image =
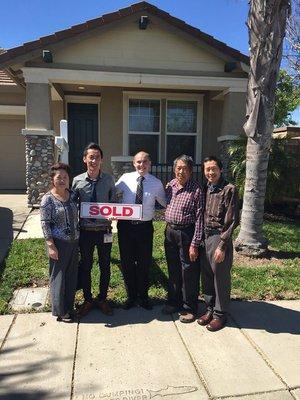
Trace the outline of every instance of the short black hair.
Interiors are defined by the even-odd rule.
[[[71,169],[69,165],[64,163],[58,162],[50,167],[50,175],[49,173],[51,180],[52,180],[56,174],[58,170],[64,170],[66,171],[68,175],[70,180],[71,180]]]
[[[94,150],[98,150],[100,153],[102,159],[103,157],[103,152],[99,145],[96,143],[92,142],[90,143],[85,147],[83,152],[83,156],[86,157],[88,150],[92,149]]]
[[[186,164],[190,171],[193,171],[194,162],[192,157],[184,154],[183,154],[179,156],[174,160],[173,165],[173,166],[175,170],[178,161],[182,161]]]
[[[223,169],[223,165],[220,159],[215,156],[211,155],[209,156],[205,158],[204,157],[203,163],[203,167],[205,163],[211,161],[215,161],[220,169],[221,170]]]

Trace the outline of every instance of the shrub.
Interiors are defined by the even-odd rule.
[[[299,199],[299,182],[300,160],[297,154],[290,151],[289,150],[287,145],[288,141],[287,139],[272,139],[270,153],[268,169],[266,193],[266,202],[272,204],[280,202],[283,198],[290,197]],[[247,136],[241,136],[231,144],[229,148],[229,153],[231,160],[229,164],[230,171],[235,184],[237,186],[240,199],[243,199],[246,171],[246,152]]]

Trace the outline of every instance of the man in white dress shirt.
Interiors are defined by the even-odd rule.
[[[148,153],[141,151],[134,156],[133,163],[136,171],[129,173],[124,173],[116,183],[117,192],[122,196],[122,203],[127,204],[142,204],[143,209],[142,220],[137,221],[129,220],[118,220],[118,235],[121,263],[121,268],[125,283],[128,299],[124,306],[125,309],[129,309],[135,306],[139,297],[139,305],[148,310],[152,308],[148,298],[149,276],[149,271],[152,261],[153,235],[153,227],[152,220],[154,216],[156,202],[165,207],[166,203],[165,196],[165,192],[161,181],[149,173],[151,165],[151,160]]]

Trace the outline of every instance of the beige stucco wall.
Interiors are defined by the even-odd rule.
[[[64,119],[64,105],[63,101],[52,101],[52,105],[51,103],[52,108],[53,128],[54,131],[56,135],[59,135],[60,133],[60,120],[63,119]]]
[[[202,159],[209,155],[217,155],[218,149],[217,139],[221,132],[222,121],[223,109],[223,101],[217,101],[212,98],[217,94],[214,92],[210,92],[204,99],[204,117],[203,134]]]
[[[223,118],[221,133],[223,135],[239,135],[243,134],[243,123],[245,122],[246,106],[246,93],[237,93],[231,92],[226,94],[224,99]]]
[[[23,190],[26,188],[25,183],[25,142],[24,138],[21,134],[21,130],[25,127],[25,122],[24,117],[15,117],[5,118],[1,115],[0,122],[0,144],[1,148],[0,167],[0,190]]]
[[[151,68],[183,71],[224,71],[224,62],[212,54],[189,41],[172,31],[161,27],[161,21],[150,16],[151,22],[146,30],[140,30],[138,27],[138,21],[137,16],[133,19],[121,22],[114,27],[106,31],[95,33],[90,37],[79,41],[54,52],[54,63],[81,64],[96,66],[105,66],[128,67],[148,69]]]
[[[111,172],[111,156],[118,156],[122,155],[123,143],[123,93],[122,88],[105,87],[101,91],[100,120],[100,145],[104,153],[104,160],[103,169],[106,171]]]
[[[25,90],[21,89],[23,88],[18,88],[1,85],[0,86],[0,105],[25,105],[25,97],[26,95]]]
[[[243,126],[245,120],[246,94],[244,93],[230,93],[226,95],[224,99],[214,100],[214,98],[217,94],[217,92],[210,92],[209,96],[205,97],[204,106],[204,117],[203,140],[203,157],[210,155],[218,155],[218,137],[225,135],[240,135],[244,133]]]
[[[26,129],[42,129],[51,130],[53,126],[52,116],[51,99],[50,85],[46,83],[27,83],[26,88]]]

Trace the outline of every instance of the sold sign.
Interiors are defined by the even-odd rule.
[[[130,204],[108,203],[98,203],[82,202],[81,205],[80,214],[81,218],[89,218],[104,219],[113,218],[126,220],[141,220],[142,216],[142,205],[138,204]]]

